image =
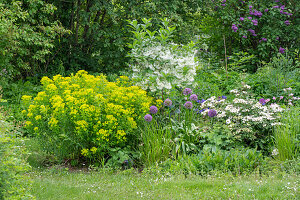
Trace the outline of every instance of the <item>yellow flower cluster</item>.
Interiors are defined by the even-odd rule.
[[[25,109],[21,112],[27,119],[26,128],[34,134],[42,130],[51,137],[55,135],[66,135],[77,142],[69,145],[82,146],[78,149],[79,155],[88,156],[97,155],[104,146],[115,147],[122,145],[127,142],[127,135],[137,128],[137,121],[142,120],[144,115],[148,112],[149,108],[153,99],[147,96],[146,92],[138,87],[132,85],[128,77],[122,76],[114,82],[107,81],[105,75],[95,76],[89,74],[82,70],[77,73],[68,77],[57,75],[51,79],[47,77],[43,77],[41,81],[43,89],[34,99],[30,96],[22,96]],[[157,102],[157,107],[161,106],[162,102]]]

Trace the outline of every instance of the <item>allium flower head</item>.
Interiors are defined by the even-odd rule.
[[[260,99],[259,100],[259,104],[260,102],[263,106],[264,105],[266,104],[266,100],[262,98]]]
[[[188,109],[192,109],[193,106],[192,102],[188,101],[184,104],[184,107]]]
[[[268,12],[269,10],[270,9],[265,9],[264,12]]]
[[[245,35],[241,36],[246,39],[248,37]]]
[[[149,114],[148,114],[144,116],[145,121],[150,122],[152,121],[152,116]]]
[[[190,100],[195,101],[199,100],[198,99],[197,95],[196,94],[192,94],[190,97]]]
[[[185,95],[188,95],[192,93],[192,90],[189,88],[185,88],[183,91],[184,96]]]
[[[164,105],[168,107],[172,106],[172,101],[168,98],[164,101]]]
[[[152,114],[156,114],[158,112],[158,108],[157,107],[153,105],[152,107],[151,105],[149,112]]]
[[[217,115],[217,111],[213,109],[210,109],[208,112],[208,116],[211,117],[215,117]]]
[[[262,41],[267,41],[267,39],[266,38],[262,38]]]
[[[232,27],[231,27],[234,32],[237,32],[238,28],[235,24],[232,24]]]
[[[240,21],[244,21],[244,17],[240,17]]]

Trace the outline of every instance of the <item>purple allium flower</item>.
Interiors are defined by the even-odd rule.
[[[153,105],[152,107],[151,105],[149,112],[152,114],[156,114],[158,112],[158,108],[157,107]]]
[[[227,4],[222,4],[220,5],[225,7],[226,5]]]
[[[240,21],[244,21],[244,17],[240,17]]]
[[[261,38],[263,39],[261,40],[266,42],[268,40],[265,38]]]
[[[245,35],[241,36],[244,38],[247,38],[247,36]]]
[[[290,25],[290,21],[288,20],[287,19],[284,23],[287,25]]]
[[[291,13],[287,13],[288,16],[294,15]]]
[[[249,5],[249,9],[252,9],[254,7],[251,5]]]
[[[172,106],[172,101],[168,98],[164,101],[164,105],[168,107]]]
[[[279,49],[279,53],[283,54],[284,52],[285,54],[285,49],[281,47]]]
[[[279,37],[276,37],[276,40],[279,40]]]
[[[275,7],[275,9],[280,7],[278,6],[273,6],[274,9]]]
[[[152,116],[149,114],[148,114],[144,116],[145,121],[150,122],[152,121]]]
[[[259,104],[260,102],[263,106],[264,105],[266,104],[266,100],[262,98],[260,99],[259,100]]]
[[[252,17],[248,17],[249,20],[252,20]]]
[[[208,116],[211,117],[215,117],[217,115],[217,111],[213,109],[210,109],[208,112]]]
[[[261,17],[262,16],[262,12],[258,11],[257,14],[258,17]]]
[[[282,10],[286,9],[285,8],[285,5],[283,5],[279,8]]]
[[[188,101],[184,104],[184,107],[188,109],[192,109],[193,106],[192,102]]]
[[[253,34],[253,36],[257,36],[257,34]]]
[[[188,95],[192,93],[192,90],[189,88],[185,88],[183,91],[184,96],[185,95]]]
[[[192,94],[190,97],[190,100],[195,101],[199,100],[198,99],[197,95],[196,94]]]
[[[227,99],[227,97],[226,96],[222,96],[223,99]]]
[[[265,9],[264,12],[268,12],[269,10],[270,9]]]

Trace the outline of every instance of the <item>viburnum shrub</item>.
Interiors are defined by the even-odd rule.
[[[210,118],[215,121],[219,121],[227,124],[232,133],[232,135],[236,141],[245,146],[258,147],[265,150],[268,148],[264,145],[268,140],[273,127],[279,123],[279,115],[284,109],[279,105],[275,103],[271,103],[269,99],[263,99],[255,100],[249,93],[250,86],[244,84],[240,89],[236,89],[229,91],[235,95],[235,97],[232,101],[230,101],[223,97],[216,98],[214,96],[206,100],[203,100],[201,104],[201,110],[199,111],[204,118]]]
[[[195,57],[195,43],[191,42],[186,45],[181,45],[173,43],[171,39],[175,27],[169,27],[169,21],[163,18],[162,22],[163,26],[157,31],[153,31],[149,30],[151,27],[150,19],[143,19],[144,24],[140,24],[135,20],[129,22],[134,34],[134,38],[132,38],[132,43],[128,45],[131,49],[129,56],[132,60],[130,65],[133,72],[133,77],[137,84],[144,89],[149,89],[153,92],[160,91],[164,89],[169,90],[173,87],[182,87],[185,85],[196,85],[194,78],[196,74],[196,69],[198,64]]]
[[[263,0],[212,0],[210,1],[205,1],[206,5],[201,8],[202,13],[204,13],[203,21],[201,29],[204,33],[210,34],[210,37],[202,38],[209,46],[223,55],[224,51],[222,47],[224,47],[223,36],[226,37],[228,53],[234,52],[245,51],[256,56],[260,61],[263,60],[267,61],[276,53],[285,53],[286,48],[293,49],[297,48],[297,41],[299,42],[298,34],[300,29],[299,23],[295,23],[299,14],[299,1],[271,0],[267,1]]]
[[[107,155],[108,148],[123,147],[129,143],[137,140],[137,136],[134,131],[137,127],[137,123],[142,120],[145,113],[149,111],[149,106],[153,99],[147,96],[145,91],[136,86],[129,86],[127,77],[121,77],[115,82],[108,82],[104,75],[96,76],[90,75],[85,71],[81,70],[76,74],[69,77],[64,77],[57,75],[51,79],[47,77],[43,77],[41,81],[43,90],[38,93],[36,97],[24,96],[22,98],[25,108],[22,112],[27,119],[25,127],[31,135],[38,137],[48,152],[55,153],[63,158],[77,159],[84,156],[92,160],[98,160]]]

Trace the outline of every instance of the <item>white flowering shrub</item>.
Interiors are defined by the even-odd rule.
[[[222,97],[218,99],[214,96],[202,102],[200,108],[203,110],[199,110],[204,117],[209,116],[209,110],[216,110],[217,114],[214,119],[217,121],[221,121],[226,123],[231,131],[235,139],[236,139],[244,144],[254,146],[258,146],[263,149],[267,148],[262,146],[267,142],[269,134],[271,133],[272,127],[280,123],[279,120],[279,113],[283,111],[283,108],[279,105],[275,103],[271,103],[267,100],[263,99],[257,100],[253,99],[248,92],[250,86],[243,84],[241,88],[229,91],[234,94],[235,98],[231,102]]]
[[[133,72],[133,78],[136,82],[137,85],[141,86],[144,90],[149,89],[153,92],[164,90],[168,90],[175,86],[180,87],[192,85],[195,86],[194,78],[196,74],[196,70],[198,63],[195,57],[195,48],[194,50],[195,43],[191,42],[186,45],[181,45],[173,43],[170,39],[175,28],[176,27],[169,27],[167,18],[162,20],[163,25],[160,30],[151,32],[148,28],[152,25],[149,20],[143,19],[144,24],[138,24],[136,20],[130,22],[130,26],[134,29],[134,34],[133,43],[128,45],[132,49],[129,55],[131,58],[131,63],[130,65]]]

